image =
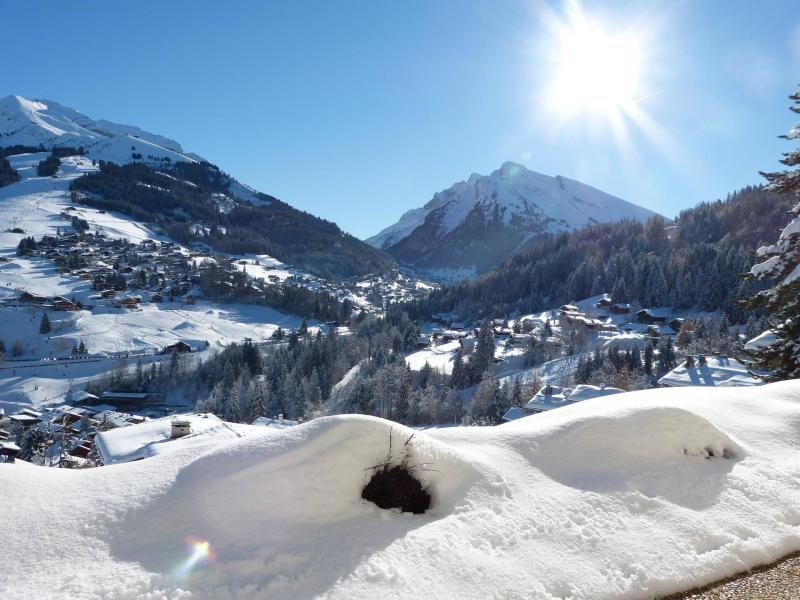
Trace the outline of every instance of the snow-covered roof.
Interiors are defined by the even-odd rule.
[[[573,388],[563,388],[555,385],[543,386],[526,405],[525,409],[530,412],[541,412],[587,400],[594,398],[601,397],[625,392],[622,389],[610,387],[602,387],[585,384],[580,384]]]
[[[252,425],[257,426],[267,427],[281,429],[292,426],[297,425],[299,422],[295,420],[274,418],[261,416],[255,419],[252,423]]]
[[[572,391],[571,388],[564,388],[554,385],[545,385],[539,390],[527,404],[525,408],[531,411],[544,411],[568,405],[572,403],[567,399]]]
[[[779,339],[775,333],[771,330],[767,330],[747,342],[744,346],[745,350],[756,352],[772,346]]]
[[[510,421],[522,418],[530,415],[531,412],[522,407],[516,406],[511,406],[501,418],[505,421]]]
[[[206,444],[216,442],[220,443],[264,431],[264,427],[225,422],[209,413],[170,416],[100,433],[95,438],[96,445],[104,463],[109,464],[137,460],[172,451],[192,445]],[[172,419],[189,420],[193,433],[179,438],[171,438]]]
[[[569,395],[569,401],[573,403],[582,401],[594,398],[606,396],[625,392],[625,390],[613,387],[602,387],[585,384],[578,384]]]
[[[682,386],[715,386],[722,387],[763,385],[763,381],[753,375],[743,363],[734,358],[710,356],[706,358],[706,364],[701,364],[698,359],[694,357],[692,366],[687,367],[685,362],[668,373],[658,380],[658,385],[671,387]]]

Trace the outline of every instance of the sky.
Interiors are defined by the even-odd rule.
[[[615,1],[574,3],[513,0],[445,0],[249,2],[235,0],[109,3],[89,0],[81,2],[1,2],[4,54],[0,94],[51,99],[95,117],[132,125],[173,138],[249,185],[335,223],[360,238],[372,235],[472,172],[488,174],[506,161],[516,161],[537,172],[573,178],[673,218],[682,208],[723,197],[745,185],[761,183],[757,171],[774,169],[788,144],[776,138],[795,124],[787,97],[800,82],[800,15],[796,0]],[[597,85],[578,85],[563,56],[581,30],[572,27],[577,13],[606,39],[632,40],[620,61],[635,60],[635,80],[626,105],[597,109],[566,100],[560,78],[571,73],[570,94],[589,99]],[[598,84],[594,71],[577,70],[590,84]]]

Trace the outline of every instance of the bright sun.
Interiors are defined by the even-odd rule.
[[[597,112],[609,115],[625,111],[636,102],[639,93],[641,44],[632,34],[609,32],[599,25],[588,20],[581,13],[572,15],[570,22],[560,24],[556,31],[556,46],[553,57],[555,72],[549,99],[558,112],[567,115],[583,112]]]

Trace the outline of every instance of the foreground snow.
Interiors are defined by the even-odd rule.
[[[0,512],[5,518],[3,552],[0,556],[0,586],[6,598],[225,598],[421,598],[650,598],[710,582],[800,548],[800,384],[797,380],[749,389],[659,389],[600,398],[492,428],[449,428],[419,432],[404,446],[412,430],[378,419],[359,416],[329,417],[284,430],[264,430],[239,440],[181,448],[145,460],[84,471],[38,468],[22,463],[0,466]],[[359,498],[370,468],[387,457],[390,435],[395,461],[410,447],[409,461],[433,495],[433,509],[421,517],[383,511]]]

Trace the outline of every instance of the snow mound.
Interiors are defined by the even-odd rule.
[[[163,443],[173,449],[143,460],[82,471],[33,467],[25,463],[0,464],[0,513],[6,518],[0,560],[0,585],[4,600],[46,598],[361,599],[383,598],[652,599],[714,581],[800,549],[800,381],[789,381],[752,388],[665,388],[596,398],[496,427],[453,427],[416,431],[377,418],[349,415],[323,418],[283,430],[260,428],[239,439],[204,434]],[[406,460],[433,500],[429,511],[418,515],[382,509],[360,497],[365,485],[388,456],[390,465]],[[137,424],[123,436],[132,441]]]
[[[609,415],[595,415],[579,418],[556,426],[537,446],[531,457],[532,462],[554,480],[578,489],[600,492],[637,491],[649,497],[660,497],[676,504],[701,508],[716,498],[726,475],[744,455],[742,448],[707,420],[687,410],[671,407],[632,407]]]
[[[119,560],[138,562],[150,571],[163,574],[163,583],[185,583],[162,571],[184,553],[185,540],[193,537],[208,540],[219,550],[219,562],[214,570],[193,572],[191,589],[204,597],[216,597],[244,580],[256,591],[282,597],[310,597],[334,583],[329,574],[353,569],[367,548],[379,548],[418,526],[452,512],[479,475],[475,467],[447,445],[402,426],[369,416],[325,417],[301,427],[290,428],[279,433],[251,437],[236,445],[219,448],[181,470],[171,488],[154,502],[129,516],[118,528],[112,529],[111,550]],[[393,514],[361,499],[361,491],[371,478],[375,464],[401,462],[406,457],[416,476],[432,496],[432,508],[423,516],[386,519],[381,513]],[[289,569],[299,576],[292,580],[281,577],[281,573]]]

